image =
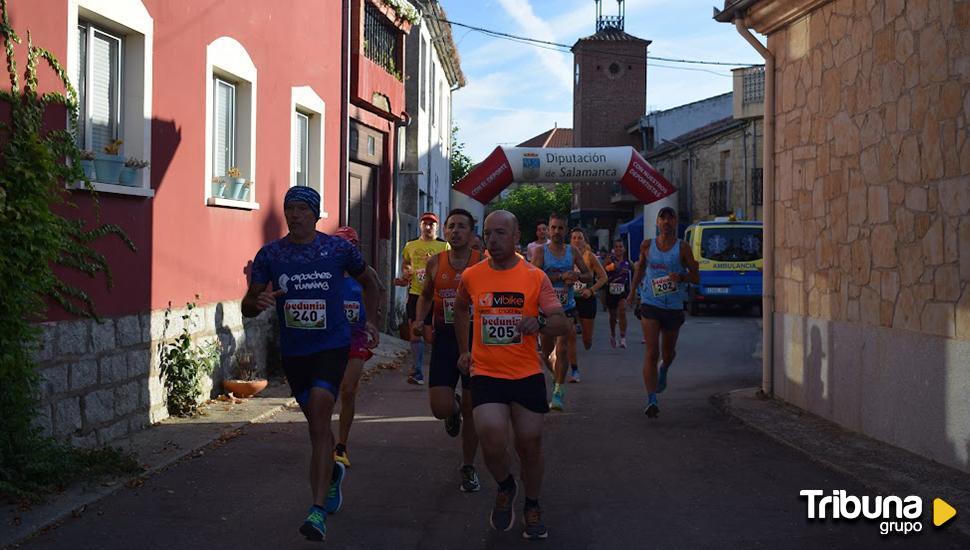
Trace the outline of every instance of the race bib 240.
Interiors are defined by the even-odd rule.
[[[285,324],[288,328],[301,329],[323,330],[327,329],[326,300],[298,300],[294,299],[284,301],[284,314]]]

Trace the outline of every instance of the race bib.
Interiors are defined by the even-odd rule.
[[[656,278],[651,281],[651,283],[654,297],[659,297],[673,293],[677,291],[677,283],[670,278],[670,275]]]
[[[455,298],[443,298],[443,308],[444,320],[445,324],[454,324],[454,316]]]
[[[521,343],[521,336],[518,330],[518,326],[522,319],[522,314],[481,314],[482,336],[482,343],[485,345],[511,345]]]
[[[327,328],[326,305],[326,300],[297,300],[286,300],[284,304],[284,314],[285,324],[288,328],[299,329],[317,329],[322,330]]]
[[[610,283],[609,287],[609,291],[611,295],[620,295],[624,294],[625,288],[625,283]]]
[[[426,276],[426,269],[419,269],[414,272],[415,278],[418,284],[424,284]]]
[[[579,292],[587,288],[588,284],[580,281],[578,281],[574,283],[574,291]]]
[[[568,299],[568,290],[564,287],[556,287],[554,289],[556,295],[562,306],[566,306]]]
[[[353,325],[358,323],[360,319],[360,302],[356,301],[344,301],[344,309],[348,322]]]

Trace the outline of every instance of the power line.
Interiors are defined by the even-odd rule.
[[[445,19],[438,18],[438,21],[452,25],[461,27],[495,37],[538,46],[540,47],[545,46],[545,49],[554,49],[547,46],[551,46],[564,49],[568,51],[572,49],[570,45],[526,37],[479,27]],[[726,66],[736,67],[743,66],[753,66],[757,64],[749,63],[739,63],[683,59],[654,56],[648,54],[646,58],[660,61],[691,64]],[[587,51],[612,54],[616,55],[616,53],[592,49],[588,49]],[[639,60],[639,56],[626,55],[626,57],[635,57]]]

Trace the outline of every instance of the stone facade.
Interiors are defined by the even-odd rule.
[[[158,310],[148,313],[105,319],[101,323],[91,320],[81,320],[43,323],[40,345],[35,357],[38,362],[40,405],[37,423],[45,433],[77,446],[90,447],[107,444],[167,417],[164,385],[159,372],[159,345],[181,333],[184,322],[181,315],[188,314],[189,329],[197,343],[219,341],[222,349],[220,363],[203,387],[203,399],[217,394],[223,378],[231,375],[234,354],[243,346],[253,351],[259,365],[264,371],[276,338],[275,316],[271,311],[253,319],[242,319],[239,301],[208,304],[189,312],[185,309],[172,309],[170,326],[165,330],[165,310]]]
[[[970,387],[970,166],[970,2],[942,0],[834,0],[793,21],[760,25],[769,34],[768,47],[776,57],[775,237],[776,294],[774,382],[776,395],[858,430],[970,472],[970,407],[965,388]],[[759,3],[767,12],[782,1]],[[758,29],[756,12],[747,19]]]

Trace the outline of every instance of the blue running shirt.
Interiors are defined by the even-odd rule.
[[[560,274],[569,271],[573,271],[574,265],[572,253],[572,247],[569,243],[565,245],[565,253],[563,257],[557,257],[552,253],[548,244],[542,247],[544,256],[543,261],[543,270],[552,279],[551,275]],[[575,308],[574,289],[574,284],[566,285],[561,279],[557,279],[553,284],[554,290],[565,312]]]
[[[687,273],[680,259],[681,241],[677,240],[671,249],[665,252],[658,248],[656,239],[652,239],[648,251],[645,269],[645,275],[640,291],[641,303],[663,309],[682,310],[686,294],[686,283],[679,284],[670,279],[670,275],[674,273],[682,274]]]
[[[351,333],[344,307],[344,272],[356,277],[364,271],[365,265],[358,249],[343,239],[318,232],[313,242],[305,244],[293,244],[285,237],[263,246],[255,257],[252,272],[252,283],[269,284],[274,291],[282,289],[286,292],[276,298],[276,307],[279,321],[281,350],[283,356],[303,356],[327,350],[349,346]]]

